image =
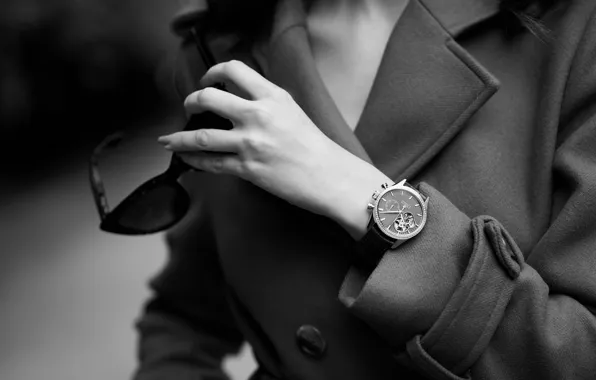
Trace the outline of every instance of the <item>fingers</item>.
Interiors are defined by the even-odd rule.
[[[182,160],[194,168],[213,173],[220,174],[230,174],[242,177],[243,173],[243,165],[238,155],[233,154],[211,153],[202,152],[190,153],[182,153],[178,153],[178,154]]]
[[[211,87],[207,87],[203,89],[192,93],[185,99],[184,106],[188,115],[207,111],[211,111],[230,120],[238,122],[241,115],[245,114],[247,110],[251,108],[250,101],[221,90]]]
[[[166,136],[159,137],[158,142],[164,145],[164,148],[178,152],[194,152],[198,151],[219,152],[227,152],[236,153],[239,151],[241,143],[241,135],[235,131],[231,131],[215,129],[199,129],[201,130],[177,132]]]
[[[216,83],[231,81],[242,90],[248,94],[254,99],[259,99],[267,96],[279,89],[278,87],[266,79],[254,70],[241,61],[230,61],[218,64],[210,68],[200,81],[201,88],[213,85]]]

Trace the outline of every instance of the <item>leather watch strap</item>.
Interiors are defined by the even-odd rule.
[[[395,239],[392,239],[383,233],[378,225],[371,219],[371,225],[363,238],[358,243],[357,254],[357,258],[360,265],[369,270],[373,270],[378,264],[378,263],[387,250],[389,250],[395,243]]]

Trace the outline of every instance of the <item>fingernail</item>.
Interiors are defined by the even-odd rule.
[[[164,148],[168,150],[172,150],[172,148],[170,144],[166,144],[165,146],[164,144]]]
[[[169,142],[169,140],[168,136],[160,136],[157,141],[159,142],[157,143],[164,144],[168,144]]]

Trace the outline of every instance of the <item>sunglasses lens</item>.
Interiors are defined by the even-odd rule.
[[[149,188],[144,188],[142,192],[138,193],[134,193],[116,208],[113,213],[113,219],[110,220],[109,226],[103,226],[115,232],[134,234],[140,234],[158,232],[166,229],[178,222],[185,214],[189,206],[189,198],[184,188],[177,183],[160,182],[155,184]]]

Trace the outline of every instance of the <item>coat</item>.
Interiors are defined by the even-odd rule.
[[[193,172],[182,180],[194,199],[188,216],[166,235],[170,256],[164,268],[151,282],[153,294],[138,321],[140,361],[135,380],[180,379],[225,379],[220,367],[223,356],[236,352],[244,341],[250,343],[260,368],[254,378],[303,380],[460,379],[596,379],[596,93],[596,3],[590,0],[566,0],[545,13],[541,20],[548,34],[505,33],[498,0],[411,0],[392,33],[362,115],[354,133],[347,126],[317,73],[308,44],[302,7],[295,1],[284,1],[277,10],[266,49],[251,53],[213,38],[212,46],[219,60],[242,59],[289,92],[320,129],[350,152],[370,162],[395,181],[405,178],[430,197],[427,224],[419,235],[384,255],[373,271],[360,268],[353,260],[356,242],[333,221],[297,208],[236,177]],[[181,36],[181,51],[189,64],[177,82],[188,92],[204,70],[189,38]],[[194,20],[189,9],[173,22],[178,32]]]

